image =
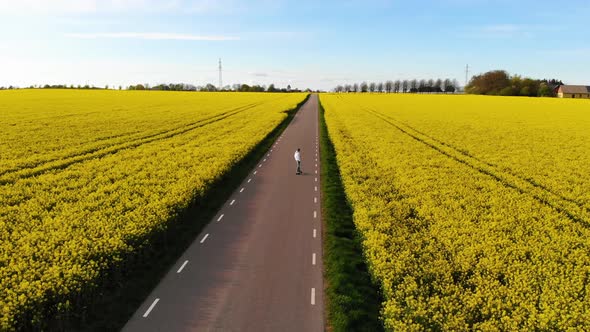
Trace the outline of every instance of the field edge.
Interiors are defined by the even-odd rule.
[[[330,139],[322,105],[320,100],[318,104],[320,129],[320,151],[321,195],[323,226],[323,239],[324,281],[326,323],[328,331],[384,331],[384,327],[380,317],[381,306],[383,298],[379,287],[373,283],[367,268],[362,249],[361,238],[357,231],[353,221],[353,212],[347,200],[337,163],[335,149]]]

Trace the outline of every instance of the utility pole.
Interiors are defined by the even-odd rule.
[[[469,68],[469,67],[468,63],[466,66],[465,77],[465,88],[468,84]]]
[[[219,60],[219,90],[221,91],[223,86],[222,85],[222,63],[220,57]]]

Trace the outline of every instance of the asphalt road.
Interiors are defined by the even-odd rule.
[[[281,137],[229,199],[214,218],[145,300],[125,326],[125,331],[324,331],[323,278],[319,177],[318,106],[317,96],[313,95],[299,111]],[[297,148],[301,148],[303,175],[295,175],[296,165],[293,155]]]

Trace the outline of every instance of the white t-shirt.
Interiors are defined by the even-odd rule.
[[[297,150],[294,154],[294,159],[297,161],[301,161],[300,154],[299,150],[298,152]]]

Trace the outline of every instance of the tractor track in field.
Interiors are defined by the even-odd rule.
[[[531,180],[508,171],[499,170],[498,167],[490,163],[479,159],[466,152],[423,133],[393,118],[368,107],[359,107],[364,111],[384,121],[404,134],[438,152],[481,173],[491,177],[499,182],[504,186],[513,189],[522,194],[526,194],[540,202],[567,216],[570,219],[580,223],[587,227],[590,226],[590,222],[589,209],[583,205],[562,196]]]
[[[175,128],[162,131],[139,137],[126,142],[83,150],[70,155],[43,161],[29,166],[5,170],[0,175],[0,185],[4,185],[13,183],[21,179],[39,175],[54,170],[66,168],[74,164],[116,153],[122,150],[133,148],[149,143],[174,137],[228,118],[263,104],[265,102],[260,102],[238,107],[228,111]]]

